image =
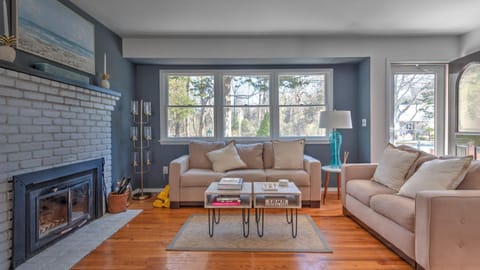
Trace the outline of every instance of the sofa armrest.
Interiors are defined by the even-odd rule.
[[[341,194],[342,204],[345,206],[347,182],[353,179],[371,179],[373,176],[378,164],[374,163],[348,163],[343,165],[341,169]]]
[[[416,210],[415,225],[415,256],[417,263],[426,269],[477,269],[480,264],[480,215],[477,213],[480,208],[480,190],[449,190],[447,191],[424,191],[417,193],[415,205]]]
[[[169,193],[169,197],[171,201],[172,208],[175,208],[180,201],[180,176],[184,173],[189,169],[189,155],[184,155],[180,157],[171,161],[169,165],[169,184],[170,188]]]
[[[321,197],[321,186],[322,182],[321,173],[321,162],[318,160],[308,155],[304,155],[304,167],[305,171],[309,174],[310,180],[310,200],[313,206],[320,207]]]

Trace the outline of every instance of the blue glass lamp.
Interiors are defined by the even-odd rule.
[[[320,128],[330,129],[331,131],[329,134],[329,139],[331,155],[330,166],[336,168],[340,168],[342,164],[340,157],[340,153],[342,141],[342,134],[336,129],[348,129],[352,128],[351,115],[351,111],[325,111],[321,112],[320,117]]]

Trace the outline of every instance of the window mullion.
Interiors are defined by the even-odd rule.
[[[271,81],[270,90],[270,128],[271,136],[274,140],[275,139],[279,138],[279,101],[278,94],[279,96],[278,85],[278,74],[279,73],[275,72],[270,75],[270,83]]]
[[[224,100],[223,77],[223,72],[218,71],[220,72],[215,72],[215,90],[214,88],[215,96],[215,107],[214,111],[215,117],[215,139],[218,140],[223,140],[224,136],[224,120],[225,122],[223,110],[224,112]]]

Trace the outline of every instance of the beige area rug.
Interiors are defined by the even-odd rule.
[[[220,223],[215,225],[213,238],[208,235],[208,218],[207,214],[192,214],[185,223],[166,249],[169,250],[194,251],[243,251],[288,252],[309,253],[332,252],[322,233],[313,221],[309,215],[298,215],[298,233],[296,238],[292,238],[291,225],[286,222],[285,215],[276,214],[274,215],[265,214],[264,225],[264,237],[259,237],[257,233],[257,226],[254,215],[250,215],[250,233],[247,239],[243,237],[242,226],[242,218],[240,212],[238,215],[230,214],[222,214]]]

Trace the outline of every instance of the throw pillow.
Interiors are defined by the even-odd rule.
[[[214,142],[196,141],[192,141],[189,145],[189,167],[199,169],[212,169],[212,164],[208,158],[206,154],[211,151],[219,149],[225,146],[225,142]]]
[[[289,141],[273,141],[273,150],[274,160],[273,169],[304,169],[303,159],[304,161],[304,148],[305,140],[301,140]]]
[[[404,183],[406,179],[406,176],[409,170],[419,156],[419,152],[413,152],[400,150],[390,144],[388,144],[383,153],[380,160],[373,177],[373,180],[386,186],[394,190],[398,191]]]
[[[212,163],[213,170],[216,172],[223,172],[234,169],[248,167],[242,160],[238,154],[236,149],[233,143],[229,143],[226,147],[216,150],[208,152],[207,155],[209,159]]]
[[[473,158],[471,155],[466,157],[453,159],[437,159],[425,162],[409,180],[403,185],[399,191],[399,195],[415,198],[417,192],[425,190],[443,190],[456,189],[461,182],[463,180]]]
[[[417,152],[419,153],[419,157],[417,159],[407,172],[406,179],[409,179],[418,169],[424,162],[438,158],[436,156],[423,151],[417,149],[407,145],[400,145],[396,147],[396,148],[400,150],[412,152]]]
[[[263,159],[263,144],[261,143],[255,143],[251,144],[235,144],[235,146],[241,159],[245,162],[248,168],[255,169],[262,169],[264,168]]]

